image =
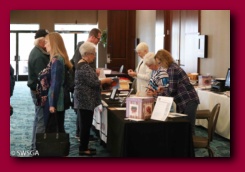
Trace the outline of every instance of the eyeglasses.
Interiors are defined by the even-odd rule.
[[[96,56],[96,53],[85,53],[85,55],[91,55]]]
[[[90,53],[91,55],[96,56],[96,53]]]
[[[99,37],[93,36],[98,39],[99,42],[101,38],[97,38]]]
[[[157,60],[156,61],[156,62],[159,66],[161,63],[161,61]]]

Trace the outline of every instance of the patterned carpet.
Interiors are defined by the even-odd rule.
[[[31,98],[29,89],[26,84],[26,82],[16,82],[14,93],[10,100],[11,104],[14,108],[14,112],[10,119],[10,155],[14,157],[29,157],[33,155],[30,151],[31,147],[32,129],[34,117],[34,106]],[[78,151],[79,143],[75,137],[76,121],[76,115],[72,109],[66,110],[65,124],[65,128],[66,132],[70,134],[70,144],[71,142],[69,157],[83,157],[78,155]],[[230,157],[230,141],[215,134],[212,142],[211,143],[211,147],[214,152],[214,157]],[[93,157],[110,157],[110,155],[107,151],[103,144],[99,140],[97,141],[88,143],[92,146],[97,149],[97,154]],[[195,157],[208,157],[208,153],[206,149],[195,149]],[[206,129],[202,127],[196,127],[196,135],[206,135]],[[93,130],[91,132],[94,136],[96,135]]]

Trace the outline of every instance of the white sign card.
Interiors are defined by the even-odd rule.
[[[168,116],[169,112],[170,112],[171,106],[173,102],[173,97],[158,96],[153,112],[151,116],[151,119],[163,121],[165,121]]]
[[[176,113],[169,113],[168,117],[173,118],[179,117],[183,117],[188,116],[186,114]]]

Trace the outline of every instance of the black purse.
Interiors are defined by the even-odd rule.
[[[56,118],[56,114],[52,114],[55,115],[56,120],[56,124],[57,132],[55,133],[47,133],[47,127],[45,133],[37,133],[36,136],[36,148],[38,152],[40,157],[58,157],[69,156],[70,146],[69,134],[67,133],[59,133],[57,117]]]

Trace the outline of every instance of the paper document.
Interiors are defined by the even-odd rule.
[[[177,117],[181,117],[188,116],[186,114],[176,113],[169,113],[168,117],[173,118]]]
[[[100,69],[100,72],[99,79],[103,79],[106,78],[104,71],[104,69]]]
[[[134,121],[144,121],[144,119],[140,119],[130,118],[124,118],[125,120]]]
[[[114,109],[119,110],[126,110],[126,107],[119,108],[117,107]]]
[[[151,117],[151,119],[165,121],[170,111],[172,103],[173,103],[173,97],[158,96],[157,101],[152,114]]]

